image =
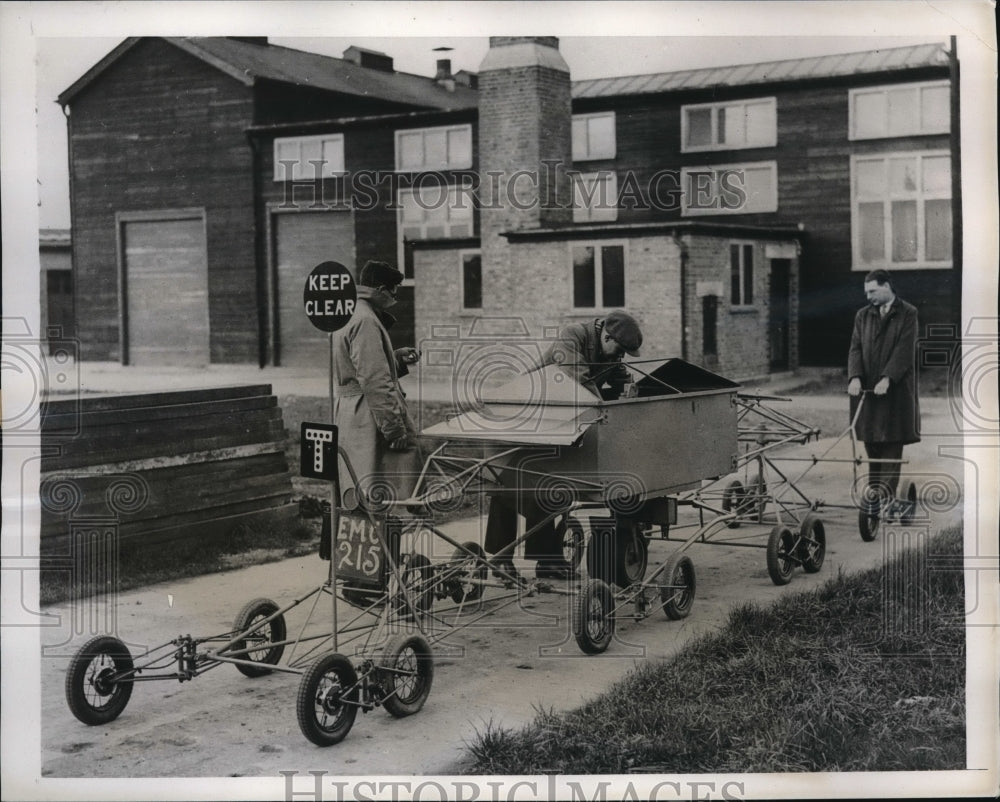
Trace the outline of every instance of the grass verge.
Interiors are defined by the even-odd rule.
[[[723,631],[702,637],[670,661],[638,667],[608,691],[582,707],[564,714],[539,710],[533,723],[515,732],[490,724],[471,742],[469,774],[530,775],[556,771],[560,774],[938,770],[965,768],[965,649],[963,576],[958,558],[962,554],[961,529],[955,526],[933,537],[923,552],[907,551],[877,569],[832,578],[818,589],[787,596],[766,608],[749,602],[734,609]],[[910,580],[901,599],[885,594],[891,578]],[[914,570],[922,565],[931,568],[924,576]]]

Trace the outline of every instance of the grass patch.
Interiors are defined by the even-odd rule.
[[[488,724],[470,745],[468,774],[530,775],[551,772],[571,774],[936,770],[965,768],[965,660],[963,576],[958,560],[932,561],[962,556],[961,529],[955,526],[932,538],[925,551],[931,569],[924,580],[912,580],[923,558],[914,550],[895,557],[882,568],[832,578],[814,591],[792,594],[765,608],[749,602],[734,609],[722,631],[699,638],[673,660],[640,666],[587,705],[564,714],[539,710],[533,723],[516,731]],[[883,588],[884,577],[911,577],[904,599],[886,598]]]

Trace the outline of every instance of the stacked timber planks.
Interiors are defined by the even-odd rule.
[[[284,450],[286,435],[281,410],[268,384],[50,401],[43,406],[41,484],[42,519],[41,540],[43,554],[71,551],[72,531],[93,522],[116,531],[120,542],[163,543],[185,538],[207,538],[231,533],[238,525],[286,526],[294,521],[298,507],[291,503],[291,480]]]

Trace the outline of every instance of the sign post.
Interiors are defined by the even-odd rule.
[[[334,651],[338,649],[338,632],[336,589],[336,538],[339,527],[339,490],[337,433],[334,424],[335,397],[334,390],[334,345],[333,334],[348,324],[355,310],[357,302],[357,289],[350,271],[340,262],[328,261],[315,266],[306,279],[303,295],[304,312],[315,327],[328,334],[329,354],[329,426],[302,424],[302,448],[311,450],[314,456],[313,469],[323,478],[331,478],[331,524],[330,584],[332,611],[332,636]],[[324,453],[330,457],[324,465]]]

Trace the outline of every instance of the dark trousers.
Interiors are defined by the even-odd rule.
[[[898,460],[894,462],[869,462],[868,481],[868,490],[870,497],[885,501],[895,498],[900,478],[901,466],[900,462],[904,444],[900,442],[891,442],[869,443],[865,442],[865,449],[869,459],[879,459]]]
[[[551,514],[539,509],[529,501],[518,502],[515,498],[508,496],[493,495],[490,500],[484,546],[488,553],[495,554],[511,544],[517,539],[518,513],[525,517],[527,532]],[[562,545],[555,526],[554,517],[525,539],[525,557],[530,560],[563,558]],[[511,548],[505,552],[505,556],[512,557],[515,549]]]

